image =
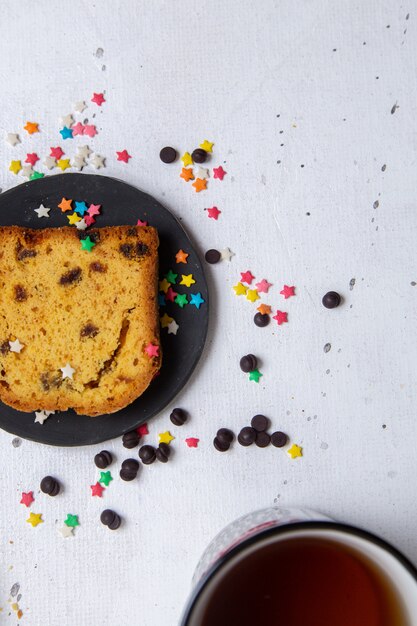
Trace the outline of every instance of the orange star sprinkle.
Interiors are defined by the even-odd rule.
[[[197,178],[193,184],[192,185],[197,193],[207,188],[207,181],[208,180],[204,179]]]
[[[27,121],[25,127],[24,125],[24,129],[30,134],[33,134],[39,132],[38,123],[35,123]]]
[[[182,178],[187,182],[190,180],[194,180],[194,176],[192,168],[182,168],[182,170],[180,176]]]
[[[187,257],[190,255],[181,249],[180,249],[176,255],[176,262],[177,264],[182,263],[187,264]]]
[[[63,213],[67,211],[71,211],[72,209],[72,199],[67,199],[64,197],[63,197],[60,204],[58,204],[58,208],[60,208]]]
[[[263,315],[268,314],[268,316],[271,312],[271,306],[266,304],[262,304],[256,309]]]

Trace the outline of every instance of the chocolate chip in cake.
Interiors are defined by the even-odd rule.
[[[103,449],[100,453],[96,454],[94,458],[94,462],[97,467],[101,469],[105,469],[106,468],[112,463],[113,459],[112,454],[108,451]]]
[[[97,261],[96,262],[92,262],[89,267],[91,271],[100,272],[98,273],[103,273],[107,272],[107,266]]]
[[[14,286],[15,298],[16,302],[22,302],[26,300],[27,298],[27,293],[25,289],[22,285],[19,284]]]
[[[33,249],[24,248],[20,243],[20,246],[17,246],[16,252],[16,256],[17,260],[21,261],[28,258],[32,258],[37,256],[37,251]]]
[[[250,354],[243,356],[240,360],[240,367],[243,372],[248,373],[256,369],[257,367],[257,360],[256,356],[252,354]]]
[[[0,353],[4,355],[10,352],[10,345],[8,340],[4,340],[0,345]]]
[[[194,162],[198,164],[204,163],[206,161],[207,157],[207,153],[204,149],[198,148],[192,152],[191,156]]]
[[[45,476],[42,480],[40,484],[40,488],[42,492],[49,495],[53,497],[57,495],[60,491],[60,485],[58,481],[54,478],[50,476]]]
[[[216,264],[221,258],[221,254],[218,250],[214,249],[209,249],[205,254],[205,260],[210,264]]]
[[[148,251],[148,246],[141,242],[134,244],[128,243],[120,244],[119,249],[124,256],[129,259],[138,259],[146,255]]]
[[[277,431],[271,434],[271,442],[273,446],[277,447],[281,447],[285,446],[288,441],[288,436],[284,433],[280,431]]]
[[[217,451],[224,452],[230,449],[230,444],[226,442],[222,441],[219,440],[216,436],[213,440],[213,444]]]
[[[110,530],[115,530],[119,528],[121,524],[121,517],[111,509],[105,509],[101,514],[100,519],[103,525],[107,526]]]
[[[131,449],[135,447],[139,444],[140,438],[141,438],[139,434],[136,430],[125,433],[122,438],[122,440],[123,446],[126,448]]]
[[[259,327],[264,327],[268,325],[270,321],[270,316],[267,314],[262,314],[259,312],[255,314],[254,319],[254,323]]]
[[[172,147],[167,146],[167,147],[162,148],[159,155],[162,162],[167,164],[171,163],[175,161],[177,157],[177,151]]]
[[[156,459],[161,462],[165,463],[168,462],[168,461],[171,451],[169,444],[164,443],[160,443],[157,450],[156,451]]]
[[[260,432],[265,431],[268,429],[269,425],[269,421],[267,417],[263,415],[259,414],[254,416],[251,420],[251,425],[256,431]]]
[[[139,457],[145,465],[146,464],[151,464],[155,461],[156,457],[156,451],[154,447],[150,445],[143,445],[139,450]]]
[[[237,439],[239,444],[246,447],[252,445],[255,441],[257,432],[253,428],[248,426],[241,429],[240,433],[238,435]]]
[[[216,436],[219,441],[230,445],[232,442],[234,438],[234,434],[230,429],[224,428],[220,428],[217,432]]]
[[[59,282],[59,284],[63,285],[67,285],[72,284],[81,280],[82,275],[82,271],[80,267],[76,267],[61,275]]]
[[[62,375],[60,372],[59,374],[51,372],[45,372],[40,375],[40,380],[42,387],[44,391],[48,391],[52,388],[56,388],[60,386],[62,382]]]
[[[174,408],[170,415],[170,419],[172,423],[176,426],[181,426],[186,422],[187,418],[187,414],[183,409],[179,408]]]
[[[81,339],[86,338],[92,338],[96,336],[99,332],[99,330],[95,325],[90,322],[88,322],[80,331],[80,337]]]
[[[324,307],[330,309],[335,308],[339,306],[341,302],[341,296],[337,292],[331,291],[325,294],[322,299],[322,303]]]
[[[127,236],[132,237],[136,237],[138,236],[138,232],[136,228],[137,227],[131,227],[127,232]]]

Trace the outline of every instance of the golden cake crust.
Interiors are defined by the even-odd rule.
[[[161,348],[156,356],[149,356],[145,348],[151,344],[159,346],[159,329],[157,295],[158,263],[158,233],[153,227],[118,226],[82,231],[69,227],[34,230],[13,226],[0,228],[0,400],[16,409],[27,412],[38,410],[61,411],[73,408],[77,413],[91,416],[114,412],[129,404],[144,392],[161,366]],[[95,244],[91,251],[82,250],[80,240],[88,236]],[[64,378],[61,370],[68,362],[75,371],[72,379]],[[17,340],[24,346],[19,353],[11,351],[9,342]]]

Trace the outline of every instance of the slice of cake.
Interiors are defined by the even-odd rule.
[[[158,234],[153,227],[118,226],[82,231],[70,227],[33,230],[13,226],[0,228],[0,400],[16,409],[27,412],[43,409],[51,411],[73,409],[78,413],[91,416],[114,412],[126,406],[145,391],[161,365],[157,300],[158,256]]]

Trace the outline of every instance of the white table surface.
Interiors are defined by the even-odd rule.
[[[390,0],[235,1],[185,2],[124,0],[97,2],[74,0],[69,3],[3,2],[0,25],[1,132],[19,132],[23,142],[14,149],[1,140],[1,188],[6,189],[24,180],[7,171],[10,160],[35,150],[44,158],[50,145],[62,145],[58,118],[72,111],[74,101],[89,99],[94,91],[105,91],[106,102],[101,111],[93,104],[84,113],[101,131],[89,144],[108,159],[104,174],[117,176],[153,194],[179,216],[201,251],[228,246],[236,253],[231,262],[207,267],[212,299],[210,330],[205,353],[191,381],[171,406],[150,423],[149,443],[170,426],[168,416],[173,405],[185,407],[193,417],[183,428],[173,428],[175,456],[171,463],[143,468],[137,481],[130,484],[115,479],[102,501],[91,497],[89,486],[97,479],[92,456],[105,446],[59,449],[24,441],[14,448],[12,435],[1,432],[0,529],[0,624],[14,624],[18,621],[8,601],[11,584],[20,582],[21,626],[48,626],[136,624],[146,626],[176,624],[189,591],[193,569],[208,541],[228,522],[252,509],[276,503],[305,505],[382,535],[417,562],[415,477],[417,468],[415,399],[416,257],[416,195],[417,43],[415,3]],[[304,448],[303,459],[291,460],[282,450],[234,447],[222,455],[211,446],[216,429],[226,425],[237,431],[260,411]],[[212,165],[222,164],[228,173],[223,182],[211,180],[206,193],[197,194],[178,177],[180,165],[164,166],[157,155],[164,144],[190,151],[206,138],[216,143]],[[252,320],[256,305],[235,296],[231,288],[245,269],[274,284],[264,301],[289,312],[289,324],[257,329]],[[260,356],[263,378],[258,386],[239,370],[239,358],[248,351]],[[35,529],[25,522],[28,512],[19,502],[21,491],[35,490],[34,512],[42,512],[45,522]],[[56,475],[64,484],[64,493],[53,500],[39,493],[39,480],[46,474]],[[123,528],[112,534],[97,521],[103,507],[115,508],[124,518]],[[62,539],[57,532],[68,512],[79,514],[80,524],[73,539]],[[343,294],[344,305],[332,311],[322,308],[321,296],[331,288]],[[129,456],[119,439],[105,444],[120,461]],[[22,129],[26,119],[39,122],[42,132],[30,139]],[[283,284],[296,285],[297,296],[285,302],[279,294]],[[222,211],[218,223],[208,218],[203,209],[216,204]],[[116,161],[115,151],[127,148],[133,157],[128,165]],[[185,447],[186,436],[200,437],[198,450]]]

